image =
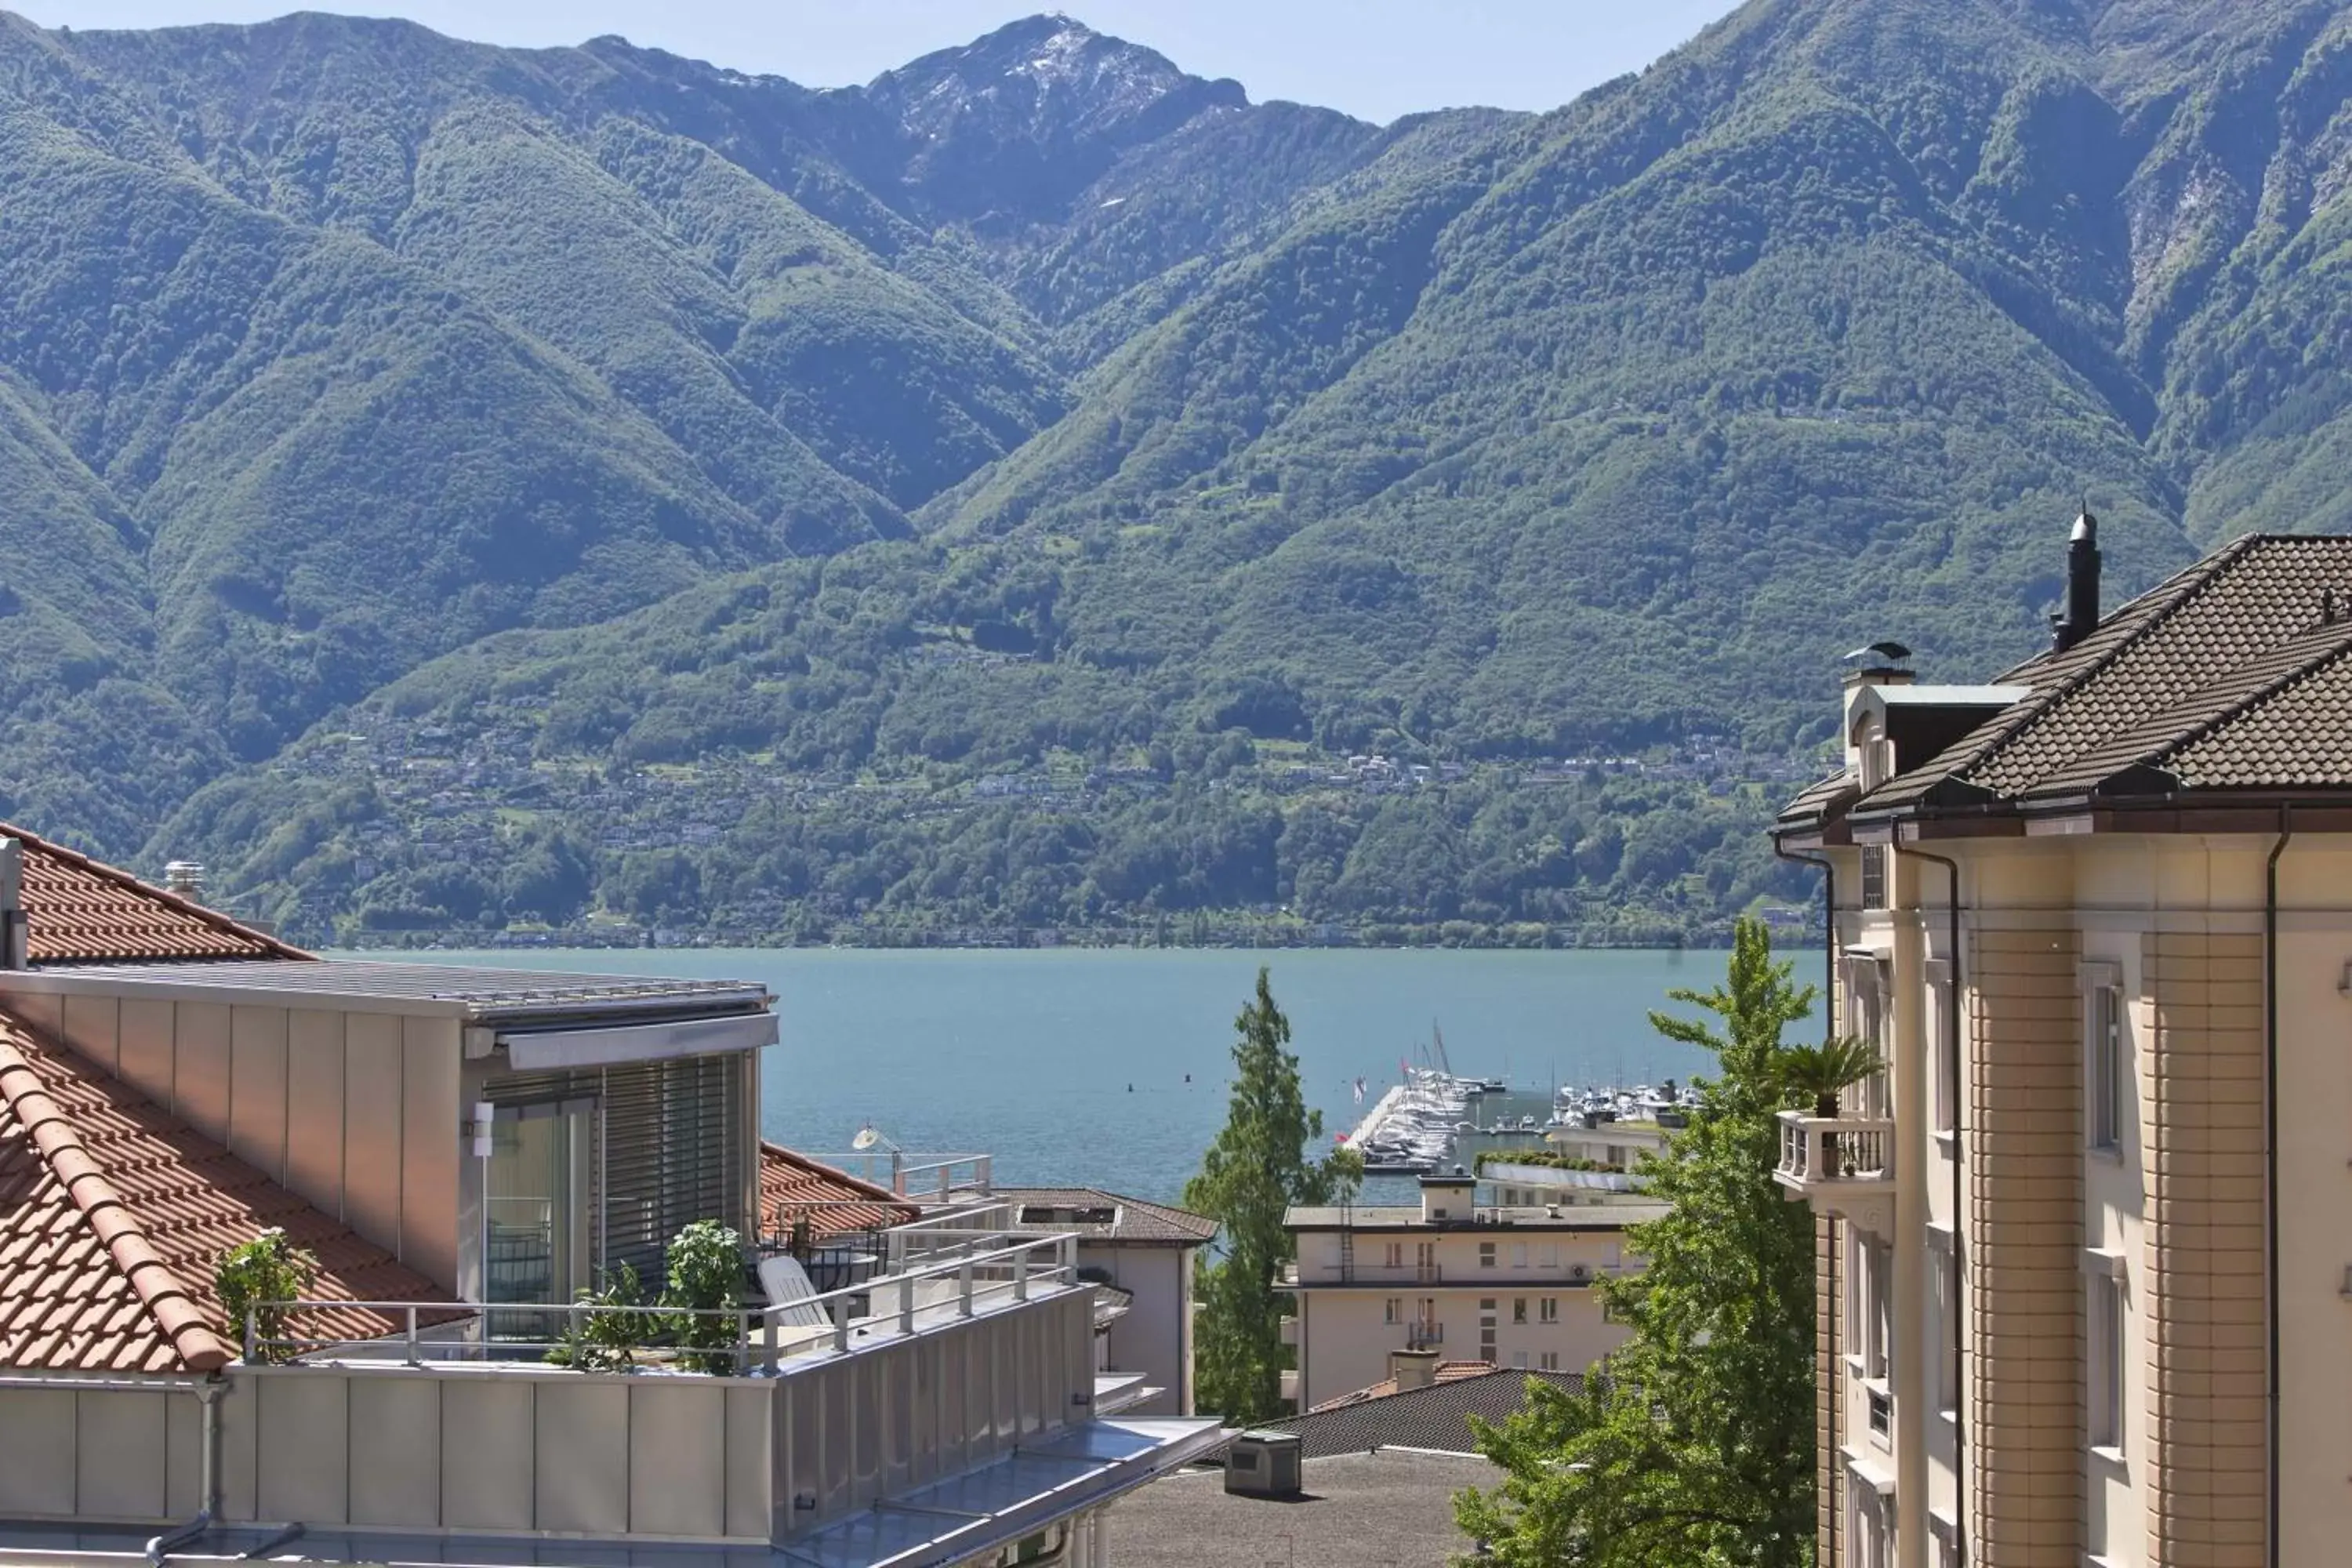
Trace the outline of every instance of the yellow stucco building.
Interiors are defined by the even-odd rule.
[[[2102,618],[2095,520],[2084,517],[2070,545],[2067,602],[2050,650],[1985,686],[1924,685],[1885,653],[1846,685],[1844,768],[1792,801],[1774,829],[1781,852],[1825,864],[1836,1026],[1878,1043],[1885,1070],[1848,1095],[1835,1121],[1785,1113],[1779,1179],[1817,1213],[1822,1563],[1839,1568],[2326,1568],[2352,1562],[2352,537],[2245,537]]]

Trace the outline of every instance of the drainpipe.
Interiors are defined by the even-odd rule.
[[[1948,1004],[1951,1058],[1948,1087],[1951,1097],[1953,1148],[1951,1187],[1953,1288],[1951,1331],[1958,1386],[1954,1391],[1954,1523],[1958,1561],[1968,1561],[1968,1537],[1966,1446],[1965,1270],[1962,1254],[1964,1206],[1962,1172],[1964,1154],[1965,1113],[1961,1004],[1963,975],[1960,911],[1960,868],[1956,859],[1913,849],[1897,851],[1944,867],[1950,882],[1948,906],[1949,980]]]
[[[212,1529],[219,1510],[220,1482],[219,1476],[220,1423],[219,1400],[226,1391],[226,1384],[215,1377],[194,1386],[200,1405],[199,1485],[200,1511],[187,1523],[147,1542],[146,1557],[151,1568],[161,1568],[171,1553],[196,1540]]]
[[[1832,1331],[1829,1351],[1831,1384],[1827,1404],[1829,1552],[1824,1568],[1835,1568],[1842,1560],[1839,1537],[1843,1513],[1838,1505],[1841,1468],[1838,1440],[1839,1409],[1844,1390],[1834,1334],[1839,1290],[1837,1277],[1839,1252],[1837,1226],[1832,1216],[1828,1231],[1826,1268]],[[1786,861],[1817,867],[1823,873],[1824,1003],[1824,1041],[1834,1037],[1838,942],[1835,927],[1835,866],[1828,858],[1787,849],[1774,840],[1775,857]]]
[[[2279,835],[2267,858],[2264,921],[2264,1014],[2265,1047],[2264,1111],[2266,1177],[2266,1286],[2268,1322],[2267,1422],[2268,1470],[2266,1556],[2271,1568],[2281,1564],[2281,1400],[2282,1369],[2278,1195],[2278,1035],[2277,1014],[2278,865],[2293,836],[2292,805],[2280,806]]]

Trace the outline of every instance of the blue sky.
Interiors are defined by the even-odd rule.
[[[1535,110],[1555,107],[1598,82],[1644,65],[1733,8],[1733,0],[1061,0],[1060,7],[1096,28],[1153,47],[1195,74],[1239,79],[1255,100],[1280,98],[1323,104],[1381,122],[1411,110],[1477,103]],[[608,32],[744,71],[777,73],[813,87],[858,82],[928,50],[965,42],[1002,23],[1055,5],[1009,0],[0,0],[47,26],[144,27],[194,23],[256,21],[299,8],[407,16],[452,36],[523,47],[569,44]]]

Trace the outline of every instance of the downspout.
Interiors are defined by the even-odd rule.
[[[1844,1387],[1838,1373],[1838,1352],[1834,1339],[1839,1289],[1837,1276],[1839,1251],[1834,1216],[1829,1226],[1826,1264],[1832,1343],[1828,1347],[1832,1379],[1827,1404],[1828,1472],[1831,1479],[1827,1500],[1830,1550],[1825,1568],[1836,1568],[1842,1560],[1840,1534],[1843,1513],[1838,1505],[1841,1468],[1838,1439],[1838,1417]],[[1837,943],[1835,924],[1835,864],[1827,858],[1789,850],[1774,839],[1774,853],[1781,860],[1818,867],[1823,874],[1824,1042],[1835,1037]]]
[[[148,1541],[145,1551],[150,1568],[161,1568],[172,1552],[200,1538],[214,1527],[219,1510],[220,1397],[226,1392],[226,1384],[215,1377],[194,1386],[200,1407],[199,1479],[199,1512],[187,1523]]]
[[[2282,1370],[2278,1196],[2279,1164],[2277,1130],[2278,1100],[2277,950],[2278,937],[2278,865],[2293,836],[2292,805],[2280,805],[2279,837],[2267,856],[2264,921],[2264,1019],[2265,1045],[2264,1084],[2266,1267],[2268,1331],[2267,1443],[2268,1450],[2266,1556],[2270,1568],[2278,1568],[2281,1562],[2281,1401]]]
[[[1965,1272],[1962,1252],[1964,1205],[1962,1170],[1964,1157],[1965,1111],[1961,1008],[1963,962],[1960,936],[1960,868],[1956,859],[1914,849],[1897,850],[1945,867],[1949,879],[1948,1023],[1951,1058],[1948,1086],[1950,1095],[1953,1144],[1951,1194],[1952,1210],[1953,1321],[1951,1328],[1957,1386],[1954,1390],[1954,1507],[1957,1554],[1960,1562],[1968,1561],[1968,1535],[1966,1447]]]

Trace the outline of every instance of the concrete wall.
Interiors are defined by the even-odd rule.
[[[1137,1415],[1192,1415],[1191,1279],[1193,1250],[1190,1247],[1096,1244],[1081,1243],[1077,1255],[1080,1266],[1104,1268],[1114,1284],[1135,1294],[1132,1307],[1108,1330],[1108,1369],[1146,1374],[1150,1384],[1166,1392],[1131,1408]]]
[[[454,1019],[103,995],[9,993],[0,984],[11,1011],[40,1026],[319,1208],[340,1218],[447,1289],[458,1285],[459,1027]]]

